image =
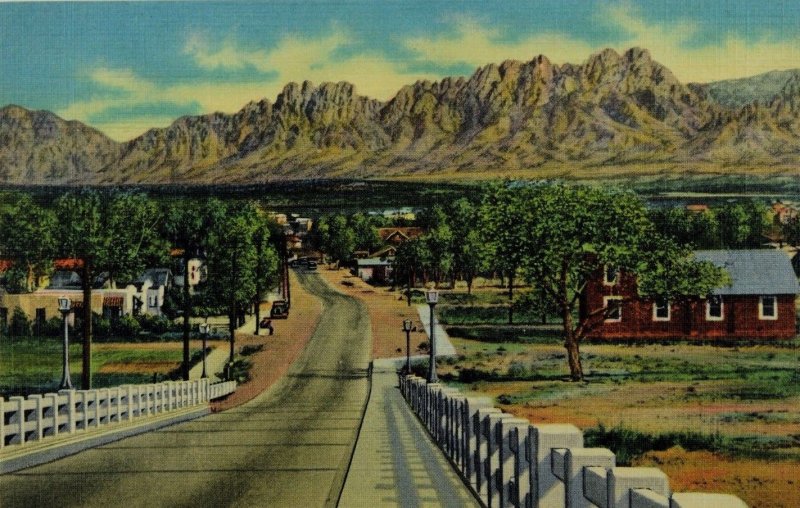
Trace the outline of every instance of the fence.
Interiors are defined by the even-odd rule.
[[[667,476],[657,468],[631,467],[616,467],[615,456],[608,448],[583,448],[583,434],[573,425],[547,424],[532,424],[524,419],[516,418],[494,407],[491,399],[466,397],[457,390],[438,384],[427,384],[424,379],[414,376],[401,376],[400,389],[407,402],[426,427],[434,440],[460,472],[466,484],[470,486],[483,504],[489,507],[532,507],[667,508],[738,508],[747,506],[737,497],[723,494],[671,493]]]
[[[67,390],[41,395],[30,395],[27,399],[23,397],[12,397],[8,400],[0,399],[0,449],[44,439],[62,434],[70,434],[80,431],[85,431],[118,422],[126,422],[200,405],[233,392],[236,388],[235,381],[210,384],[207,378],[193,381],[166,382],[157,384],[137,385],[126,385],[118,387],[88,390]]]

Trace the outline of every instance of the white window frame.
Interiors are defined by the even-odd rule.
[[[659,317],[657,311],[659,307],[658,304],[658,300],[653,301],[652,321],[659,321],[666,322],[671,320],[671,302],[666,298],[664,301],[666,307],[667,313],[666,317]]]
[[[759,315],[759,320],[778,320],[778,303],[777,296],[771,295],[766,296],[760,296],[759,299],[758,311]],[[764,314],[763,310],[764,304],[764,300],[768,298],[773,300],[773,315],[769,316]]]
[[[605,264],[603,268],[603,284],[607,286],[612,286],[616,285],[619,279],[620,275],[620,271],[618,267],[615,267],[609,264]],[[615,273],[615,277],[613,280],[609,280],[608,275],[610,269],[613,269]]]
[[[707,298],[706,303],[706,321],[723,321],[725,316],[724,307],[724,301],[722,295],[715,295]],[[710,312],[710,303],[712,298],[718,298],[720,303],[720,316],[712,316]]]
[[[603,298],[604,310],[609,308],[608,302],[613,300],[619,302],[618,306],[619,318],[614,318],[606,317],[604,320],[605,323],[618,323],[622,321],[622,304],[623,296],[605,296]]]

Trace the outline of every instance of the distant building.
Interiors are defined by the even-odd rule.
[[[376,258],[356,259],[356,275],[363,280],[369,282],[384,283],[390,280],[392,272],[392,261],[387,259]]]
[[[636,276],[608,267],[597,273],[587,285],[580,307],[581,316],[586,317],[595,309],[606,308],[605,315],[600,315],[588,337],[599,338],[687,338],[698,339],[721,338],[780,339],[793,338],[796,333],[796,313],[795,300],[800,288],[789,258],[785,253],[773,250],[708,250],[695,252],[697,260],[710,262],[725,269],[731,277],[731,285],[715,289],[706,298],[694,298],[679,302],[642,298],[638,297]]]

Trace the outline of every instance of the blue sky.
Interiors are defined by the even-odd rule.
[[[274,99],[287,82],[309,80],[314,82],[347,80],[355,84],[359,93],[386,100],[402,86],[418,80],[471,74],[478,66],[511,58],[526,60],[543,53],[556,63],[581,63],[592,53],[609,46],[621,51],[633,46],[649,48],[655,59],[670,67],[681,81],[709,81],[747,76],[771,70],[800,67],[800,3],[794,0],[756,1],[712,0],[695,1],[539,0],[426,1],[403,0],[284,0],[253,2],[65,2],[0,3],[0,105],[11,103],[29,108],[51,110],[65,118],[83,121],[119,140],[127,140],[152,127],[164,127],[181,115],[236,111],[251,100]]]

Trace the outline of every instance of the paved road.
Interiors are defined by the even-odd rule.
[[[48,464],[0,477],[0,507],[68,506],[105,507],[123,505],[127,507],[186,506],[292,506],[315,507],[335,504],[343,483],[368,389],[367,371],[370,349],[369,318],[365,308],[356,300],[333,291],[315,274],[297,274],[308,290],[323,301],[324,308],[320,323],[307,348],[285,378],[251,402],[232,410],[103,446]]]

